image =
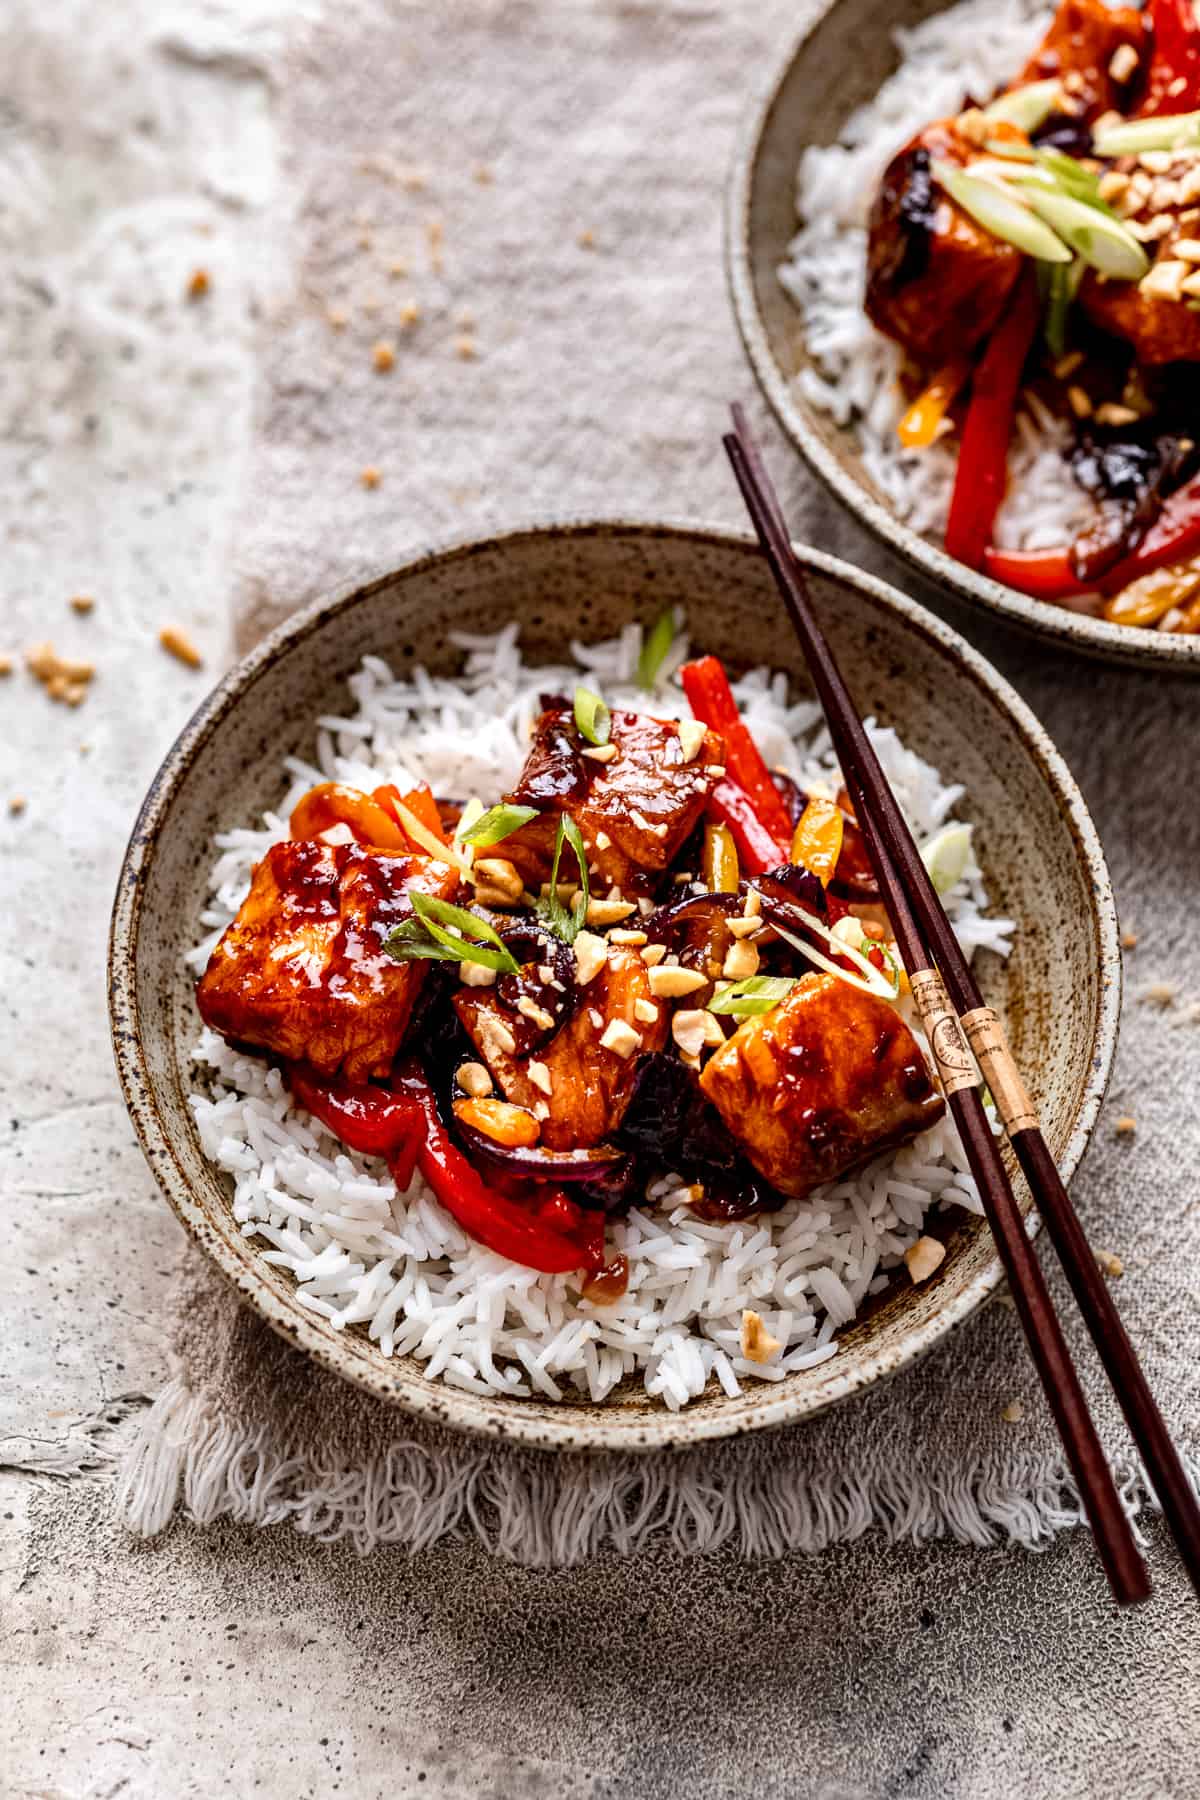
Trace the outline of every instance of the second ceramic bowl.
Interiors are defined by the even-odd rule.
[[[1052,640],[1060,648],[1112,661],[1200,675],[1200,638],[1120,626],[1027,597],[961,564],[903,522],[866,471],[853,429],[839,426],[803,396],[797,379],[810,362],[801,317],[776,276],[796,229],[796,170],[805,148],[835,142],[848,115],[872,97],[898,64],[893,33],[945,9],[945,0],[830,0],[807,15],[811,22],[783,50],[751,102],[730,175],[726,221],[727,272],[739,328],[757,378],[785,433],[813,468],[864,524],[927,576],[1013,624]]]

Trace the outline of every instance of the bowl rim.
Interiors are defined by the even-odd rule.
[[[142,894],[178,790],[196,758],[267,667],[380,586],[461,560],[543,537],[586,539],[613,537],[692,543],[758,555],[757,542],[747,533],[689,520],[647,520],[579,515],[538,519],[485,535],[465,534],[418,552],[397,566],[376,569],[293,613],[232,666],[196,709],[166,753],[139,809],[119,873],[108,942],[109,1012],[115,1059],[123,1097],[147,1162],[182,1225],[268,1325],[323,1366],[403,1410],[455,1429],[546,1450],[637,1452],[692,1446],[810,1418],[918,1360],[981,1307],[1004,1277],[997,1255],[957,1296],[887,1351],[864,1356],[820,1397],[770,1390],[727,1420],[720,1410],[706,1416],[683,1409],[622,1424],[619,1415],[571,1404],[560,1417],[425,1381],[399,1393],[384,1371],[328,1342],[302,1306],[275,1296],[213,1230],[157,1108],[144,1038],[154,1023],[142,1019],[136,998]],[[1122,981],[1117,912],[1100,838],[1066,762],[1032,711],[1000,673],[949,625],[882,580],[813,547],[796,544],[805,565],[856,588],[901,618],[1002,710],[1053,793],[1091,883],[1091,914],[1099,949],[1099,996],[1088,1073],[1059,1171],[1068,1182],[1084,1154],[1105,1095],[1118,1037]],[[1031,1211],[1026,1228],[1035,1236],[1041,1221]]]
[[[724,255],[727,285],[741,341],[760,388],[786,437],[842,504],[912,567],[972,606],[979,606],[1022,630],[1054,642],[1060,649],[1107,661],[1184,674],[1200,674],[1200,638],[1165,634],[1142,627],[1122,626],[1032,598],[958,562],[906,524],[856,474],[846,470],[824,440],[776,360],[757,299],[752,268],[750,221],[753,187],[768,120],[799,56],[842,0],[817,0],[800,31],[790,33],[783,53],[757,87],[742,115],[726,185],[724,217]]]

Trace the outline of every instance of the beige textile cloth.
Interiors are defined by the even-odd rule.
[[[791,4],[515,3],[349,7],[295,50],[278,83],[295,216],[295,286],[264,323],[259,421],[236,560],[238,635],[243,647],[298,604],[450,536],[550,514],[696,517],[742,523],[718,441],[730,398],[753,395],[723,286],[721,196],[739,113],[800,18]],[[979,1544],[1003,1535],[1032,1546],[1079,1517],[1012,1310],[995,1304],[920,1367],[808,1426],[679,1458],[582,1460],[515,1451],[434,1431],[343,1386],[273,1337],[203,1265],[187,1262],[175,1298],[176,1378],[147,1419],[122,1481],[121,1509],[138,1530],[160,1530],[180,1501],[202,1521],[226,1514],[374,1544],[428,1545],[447,1533],[474,1531],[506,1556],[565,1563],[604,1548],[627,1551],[658,1534],[697,1550],[733,1540],[749,1553],[817,1548],[877,1525],[897,1537],[949,1532]],[[1200,1217],[1193,1207],[1198,1134],[1191,1100],[1200,1074],[1200,953],[1188,897],[1200,860],[1200,745],[1193,687],[1062,660],[1034,644],[958,619],[1026,692],[1077,769],[1108,845],[1123,911],[1141,937],[1131,964],[1124,1040],[1112,1097],[1074,1194],[1095,1243],[1125,1260],[1119,1297],[1173,1421],[1192,1450],[1200,1445],[1200,1390],[1194,1357]],[[816,486],[754,405],[798,533],[913,586]],[[1114,1407],[1085,1349],[1082,1365],[1132,1503],[1142,1490]],[[1178,996],[1162,1008],[1138,997],[1162,979]],[[1117,1139],[1114,1119],[1136,1114],[1138,1133]],[[1026,1411],[1015,1425],[999,1415],[1015,1399]]]

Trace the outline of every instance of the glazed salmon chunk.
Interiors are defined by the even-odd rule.
[[[549,875],[559,812],[567,811],[580,827],[599,891],[637,892],[667,868],[698,822],[722,761],[723,745],[719,735],[688,722],[663,721],[630,712],[612,712],[609,744],[591,747],[581,738],[571,708],[554,706],[542,713],[524,770],[506,801],[537,808],[542,815],[505,840],[504,851],[534,890]]]
[[[638,1056],[663,1049],[669,1025],[668,1008],[652,996],[646,967],[634,948],[610,946],[603,964],[582,989],[576,1011],[546,1043],[522,1057],[510,1015],[492,989],[462,988],[453,1001],[460,1021],[499,1088],[510,1102],[527,1108],[540,1121],[540,1141],[550,1149],[591,1148],[603,1142],[621,1121],[631,1096]]]
[[[197,1005],[206,1025],[232,1041],[253,1045],[290,1060],[305,1060],[323,1074],[340,1073],[356,1083],[386,1075],[402,1042],[426,969],[422,962],[398,963],[382,950],[387,936],[412,910],[408,895],[415,890],[449,900],[458,885],[456,870],[434,859],[415,855],[380,855],[352,845],[331,846],[316,840],[277,842],[254,870],[250,894],[216,946],[197,988]]]
[[[768,1013],[746,1019],[704,1067],[699,1084],[758,1171],[780,1192],[799,1197],[885,1150],[903,1143],[935,1122],[945,1110],[913,1034],[892,1005],[833,976],[812,974],[802,977],[781,1004]]]

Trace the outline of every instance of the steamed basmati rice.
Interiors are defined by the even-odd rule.
[[[231,1178],[233,1215],[265,1259],[295,1276],[299,1301],[339,1327],[363,1327],[385,1356],[413,1354],[431,1377],[476,1393],[559,1398],[571,1390],[598,1402],[629,1376],[674,1410],[715,1382],[732,1397],[746,1380],[771,1382],[836,1355],[836,1332],[887,1282],[932,1205],[981,1208],[953,1127],[944,1121],[907,1146],[767,1217],[722,1226],[697,1220],[685,1203],[686,1169],[655,1181],[642,1204],[610,1228],[611,1246],[629,1258],[629,1290],[613,1305],[581,1301],[576,1277],[545,1275],[510,1263],[469,1240],[418,1179],[400,1196],[381,1162],[348,1152],[316,1121],[294,1108],[279,1070],[204,1031],[194,1052],[199,1086],[189,1099],[205,1153]],[[575,667],[524,666],[515,623],[492,637],[457,636],[466,664],[455,680],[417,670],[400,681],[379,657],[368,657],[350,681],[354,710],[317,720],[314,763],[288,759],[281,803],[255,827],[219,834],[203,939],[187,960],[197,973],[248,890],[253,864],[282,836],[294,801],[316,781],[331,779],[367,788],[427,780],[437,792],[495,800],[522,766],[540,692],[570,688],[585,670],[612,704],[686,717],[688,706],[673,675],[687,655],[687,638],[677,636],[652,702],[632,684],[642,637],[636,624],[605,644],[570,646]],[[809,789],[834,794],[840,778],[815,704],[789,700],[784,676],[759,668],[736,683],[735,692],[768,762],[786,768]],[[963,795],[886,730],[871,725],[873,742],[919,839],[936,832]],[[987,898],[973,857],[947,903],[963,946],[1007,952],[1012,923],[984,916]],[[782,1347],[765,1365],[745,1360],[739,1347],[742,1312],[754,1308]]]
[[[864,310],[867,214],[885,168],[897,151],[927,122],[959,113],[966,93],[984,100],[1019,72],[1050,23],[1051,10],[1030,0],[964,0],[913,28],[894,32],[901,63],[872,100],[849,117],[835,145],[809,147],[801,158],[797,180],[797,212],[802,224],[778,273],[781,284],[803,314],[807,348],[815,364],[795,377],[799,396],[857,433],[865,471],[900,517],[919,533],[937,535],[945,526],[958,451],[955,436],[918,451],[902,449],[895,430],[907,403],[898,379],[903,360],[901,348],[874,328]],[[1038,550],[1071,541],[1091,520],[1091,505],[1074,480],[1062,451],[1071,428],[1026,391],[1022,399],[1009,461],[1010,481],[994,534],[1001,547]]]

